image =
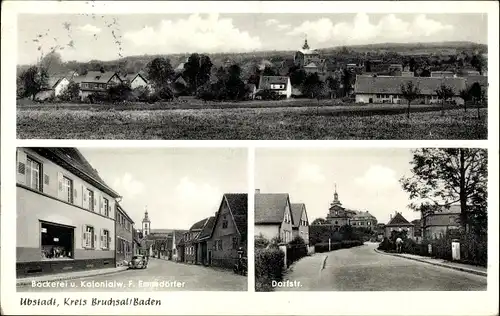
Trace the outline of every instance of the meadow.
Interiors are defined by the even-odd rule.
[[[380,105],[332,105],[327,101],[318,103],[312,100],[307,100],[312,102],[301,103],[293,102],[286,106],[281,102],[271,103],[264,107],[255,100],[245,104],[225,103],[192,105],[194,104],[110,105],[65,104],[35,106],[29,105],[17,106],[17,137],[21,139],[200,139],[254,140],[265,139],[271,140],[356,139],[423,139],[487,139],[487,108],[480,109],[480,119],[477,118],[478,110],[470,107],[465,113],[463,109],[447,108],[444,116],[440,115],[440,106],[412,105],[411,119],[406,118],[406,106],[394,104]]]

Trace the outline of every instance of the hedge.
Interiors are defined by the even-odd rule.
[[[353,240],[345,240],[347,241],[333,242],[329,245],[328,243],[319,243],[315,245],[315,252],[318,253],[332,251],[340,249],[350,248],[363,245],[363,241]]]
[[[285,256],[284,252],[279,249],[275,248],[268,248],[264,249],[255,249],[255,285],[256,291],[272,291],[272,286],[271,284],[273,280],[278,281],[278,282],[282,280],[284,271],[284,262]]]

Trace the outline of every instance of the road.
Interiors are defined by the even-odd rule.
[[[195,265],[191,265],[158,259],[150,259],[147,269],[128,270],[112,274],[63,281],[67,287],[38,288],[34,288],[30,285],[17,287],[17,291],[22,292],[63,292],[71,291],[76,292],[110,292],[131,291],[135,292],[142,291],[240,291],[247,291],[247,278],[241,275],[237,275],[230,271]],[[109,285],[113,285],[116,287],[102,287],[103,282]],[[150,283],[155,281],[159,284]]]
[[[321,253],[304,258],[293,265],[291,271],[285,275],[283,287],[275,287],[275,290],[292,290],[305,291],[310,290],[329,291],[474,291],[487,289],[487,278],[485,277],[403,258],[378,253],[374,251],[378,244],[369,243],[362,246],[325,253]],[[326,256],[328,256],[323,269],[322,268]]]

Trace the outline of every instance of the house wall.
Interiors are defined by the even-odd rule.
[[[239,257],[238,254],[238,248],[242,247],[246,249],[246,243],[242,243],[241,238],[239,234],[235,223],[226,202],[224,202],[221,206],[214,228],[212,236],[210,239],[210,243],[212,256],[212,265],[227,268],[232,268],[237,262]],[[223,223],[227,220],[227,227],[224,228]]]
[[[285,208],[284,217],[283,221],[280,226],[280,237],[282,242],[286,243],[290,242],[293,238],[293,227],[291,217],[291,215],[290,206],[288,202]]]
[[[374,230],[376,229],[377,220],[375,219],[358,219],[355,218],[351,219],[351,226],[367,228],[370,228]]]
[[[70,81],[68,79],[64,78],[62,79],[61,79],[59,83],[58,83],[54,89],[54,94],[56,97],[60,95],[62,95],[61,94],[65,88],[69,85]]]
[[[131,83],[131,88],[134,89],[140,87],[146,87],[148,85],[146,81],[140,76],[136,76],[132,82]]]
[[[276,237],[280,236],[280,225],[278,224],[264,224],[266,225],[260,224],[255,224],[254,233],[255,231],[255,236],[259,236],[261,233],[266,239],[270,240]]]
[[[299,225],[299,227],[295,230],[294,231],[295,235],[297,235],[303,238],[307,246],[309,243],[309,226],[305,225]],[[302,214],[300,223],[303,221],[307,222],[307,216],[305,210]]]
[[[29,149],[19,148],[17,152],[17,163],[16,174],[17,188],[16,192],[17,206],[17,226],[16,245],[17,249],[16,260],[18,264],[17,271],[18,275],[22,275],[34,265],[40,268],[38,273],[50,273],[57,272],[61,269],[84,269],[115,265],[115,240],[114,199],[94,188],[80,178],[52,162],[40,156]],[[42,260],[41,247],[41,221],[73,227],[73,260],[65,259],[64,264],[57,265],[55,260],[49,259]],[[42,186],[30,188],[28,180],[27,156],[41,164],[40,181]],[[59,184],[63,175],[72,180],[74,189],[72,193],[73,203],[65,202],[62,188]],[[94,249],[83,249],[83,233],[86,225],[92,226],[94,230]],[[82,193],[85,188],[90,188],[94,190],[95,196],[94,212],[88,209],[88,198],[84,202]],[[103,228],[109,232],[109,249],[101,249],[101,237]],[[109,200],[109,214],[105,214],[102,205],[97,201],[102,201],[102,196]],[[24,174],[20,171],[24,168]]]
[[[133,255],[133,225],[118,208],[116,211],[116,223],[115,227],[116,237],[116,260],[117,264],[125,260],[125,261],[129,262]]]

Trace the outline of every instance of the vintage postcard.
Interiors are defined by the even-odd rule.
[[[23,139],[222,139],[264,140],[271,139],[486,139],[488,110],[488,13],[425,14],[421,13],[360,13],[302,13],[116,14],[95,13],[67,14],[19,14],[17,20],[17,60],[16,79],[17,137]]]
[[[256,186],[255,195],[255,291],[483,291],[487,290],[488,240],[488,225],[487,184],[488,154],[485,148],[432,148],[402,149],[257,149],[255,161]]]

